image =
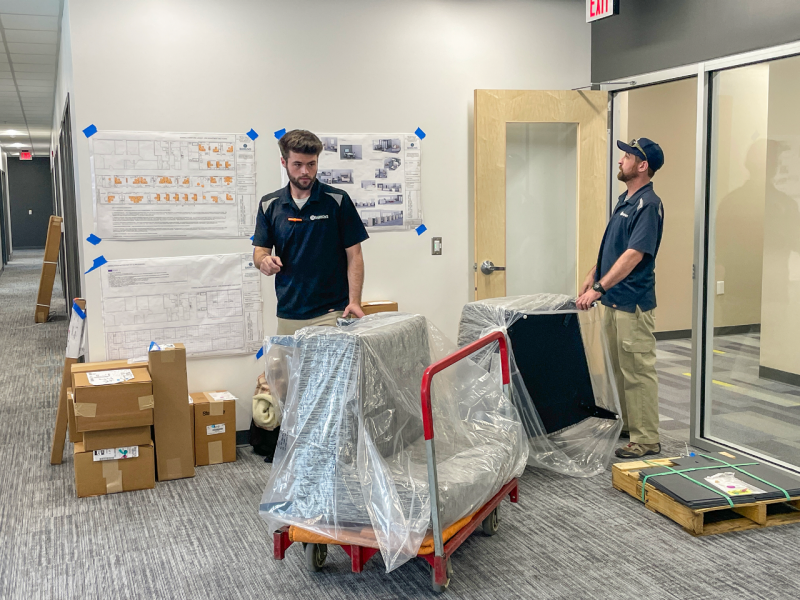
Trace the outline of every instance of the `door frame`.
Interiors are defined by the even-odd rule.
[[[508,123],[577,123],[576,291],[594,260],[603,235],[605,206],[596,199],[605,195],[609,99],[607,92],[596,90],[491,90],[475,89],[474,97],[474,299],[506,296],[506,271],[484,275],[478,267],[486,259],[505,269],[506,263],[506,128]],[[489,209],[490,202],[502,207],[502,211]]]
[[[714,74],[724,70],[800,55],[800,41],[777,46],[601,83],[600,88],[609,92],[611,96],[612,116],[616,93],[697,76],[697,119],[696,142],[694,251],[692,319],[692,364],[690,410],[690,444],[708,451],[734,450],[751,455],[780,467],[800,472],[800,464],[792,465],[753,450],[713,436],[709,433],[710,411],[705,410],[711,397],[712,381],[715,288],[713,270],[708,266],[715,264],[715,223],[710,217],[710,166],[708,158],[710,154],[712,97],[711,90]],[[608,198],[611,203],[613,181],[609,181]],[[609,153],[613,152],[613,136],[611,136]],[[608,171],[613,172],[613,160]],[[616,131],[612,120],[611,131]]]

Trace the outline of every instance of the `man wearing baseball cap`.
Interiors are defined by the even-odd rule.
[[[637,138],[626,144],[618,140],[617,147],[625,153],[619,160],[618,179],[626,184],[627,192],[621,195],[606,229],[600,248],[597,262],[588,273],[577,302],[579,309],[587,310],[599,299],[604,306],[604,322],[619,394],[623,423],[623,437],[630,437],[630,442],[614,452],[619,458],[637,458],[660,453],[658,397],[658,381],[655,365],[654,311],[656,307],[655,284],[655,262],[663,232],[664,210],[661,200],[654,191],[651,179],[664,163],[664,155],[659,145],[648,138]]]

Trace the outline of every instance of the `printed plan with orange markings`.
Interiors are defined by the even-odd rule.
[[[95,203],[96,232],[101,238],[120,239],[213,238],[249,237],[254,233],[257,208],[255,185],[255,142],[245,135],[225,134],[99,131],[89,139]]]
[[[184,343],[189,356],[255,354],[263,344],[262,321],[261,277],[249,253],[216,255],[112,260],[101,266],[102,310],[107,358],[111,360],[128,359],[145,355],[151,340],[160,345],[177,342]]]

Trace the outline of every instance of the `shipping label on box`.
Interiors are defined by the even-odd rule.
[[[206,428],[208,436],[225,433],[225,424],[215,424],[213,425],[208,425]]]
[[[86,374],[88,380],[91,385],[99,386],[100,385],[110,385],[120,383],[134,379],[134,373],[129,369],[122,370],[90,372]]]
[[[138,457],[138,446],[133,446],[129,447],[125,447],[96,450],[93,451],[93,461],[114,460],[119,460]]]

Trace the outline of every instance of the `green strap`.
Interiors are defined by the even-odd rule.
[[[700,454],[702,457],[719,462],[744,474],[750,477],[768,485],[782,492],[787,500],[791,499],[790,494],[784,489],[771,482],[767,481],[744,470],[739,468],[739,466],[749,466],[744,464],[738,466],[727,462],[721,459],[714,457]],[[759,464],[758,462],[753,464]]]
[[[645,475],[642,481],[641,501],[645,503],[645,486],[649,478],[664,475],[677,474],[723,497],[731,507],[735,506],[730,497],[730,496],[699,481],[684,474],[688,472],[713,469],[718,470],[717,466],[698,467],[676,470],[669,466],[646,460],[645,463],[652,466],[657,466],[669,469],[669,471],[664,473],[657,473]],[[760,463],[742,463],[736,466],[748,466],[757,465]],[[734,468],[735,465],[728,465]]]

